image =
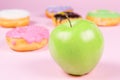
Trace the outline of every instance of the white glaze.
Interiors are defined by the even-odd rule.
[[[24,18],[31,15],[30,14],[28,11],[20,9],[7,9],[5,10],[1,10],[0,13],[0,18],[11,19],[15,19]]]

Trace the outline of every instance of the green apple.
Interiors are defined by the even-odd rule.
[[[103,51],[104,42],[102,34],[98,28],[95,24],[89,21],[85,20],[72,20],[71,23],[72,26],[70,28],[70,23],[68,22],[62,24],[56,27],[51,33],[49,41],[49,49],[51,54],[53,58],[60,66],[66,73],[74,75],[83,75],[90,72],[90,71],[94,69],[95,65],[96,66],[100,59]]]

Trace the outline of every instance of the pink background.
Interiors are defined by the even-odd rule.
[[[120,6],[120,0],[68,0],[70,1],[66,0],[1,0],[0,3],[0,9],[13,8],[21,8],[26,9],[34,13],[41,14],[43,14],[46,8],[51,5],[69,5],[74,8],[75,12],[80,12],[80,14],[85,15],[89,10],[100,9],[110,9],[116,11],[120,11],[119,4]]]
[[[47,47],[47,46],[42,49],[34,51],[28,52],[16,52],[10,49],[7,44],[5,38],[5,33],[11,29],[0,28],[0,74],[0,80],[120,80],[120,25],[117,26],[111,27],[99,27],[103,34],[105,42],[105,46],[104,50],[103,55],[99,63],[92,72],[91,72],[87,75],[83,76],[79,76],[77,77],[68,75],[65,73],[63,71],[54,61],[50,55],[49,51]],[[58,0],[60,1],[56,0],[1,0],[0,3],[0,9],[17,8],[23,8],[28,10],[32,13],[31,16],[31,20],[35,23],[30,23],[36,25],[40,25],[44,26],[50,30],[54,29],[53,28],[53,25],[50,19],[47,19],[49,18],[38,16],[40,15],[44,15],[44,12],[46,8],[50,5],[69,5],[74,8],[75,11],[78,12],[84,16],[86,15],[87,11],[89,11],[95,9],[109,9],[120,12],[119,4],[120,6],[120,0]]]

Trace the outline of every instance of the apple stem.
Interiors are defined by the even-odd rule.
[[[70,27],[72,27],[71,21],[70,20],[67,14],[65,15],[68,20],[70,24]]]
[[[72,25],[70,20],[67,14],[63,12],[59,13],[66,16],[64,17],[68,18],[67,19],[69,23],[71,28],[72,28]]]

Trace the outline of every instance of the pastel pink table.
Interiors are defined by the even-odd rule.
[[[120,80],[120,26],[115,26],[113,27],[99,27],[103,33],[105,41],[105,43],[103,55],[99,63],[92,72],[84,76],[71,76],[63,72],[63,71],[54,61],[51,56],[47,47],[47,46],[42,49],[34,51],[28,52],[16,52],[10,49],[7,44],[5,38],[5,33],[11,29],[1,28],[0,29],[0,80]],[[31,17],[31,25],[40,25],[44,26],[50,30],[51,30],[54,28],[50,19],[45,18],[40,16],[36,17],[32,16],[34,17]]]

